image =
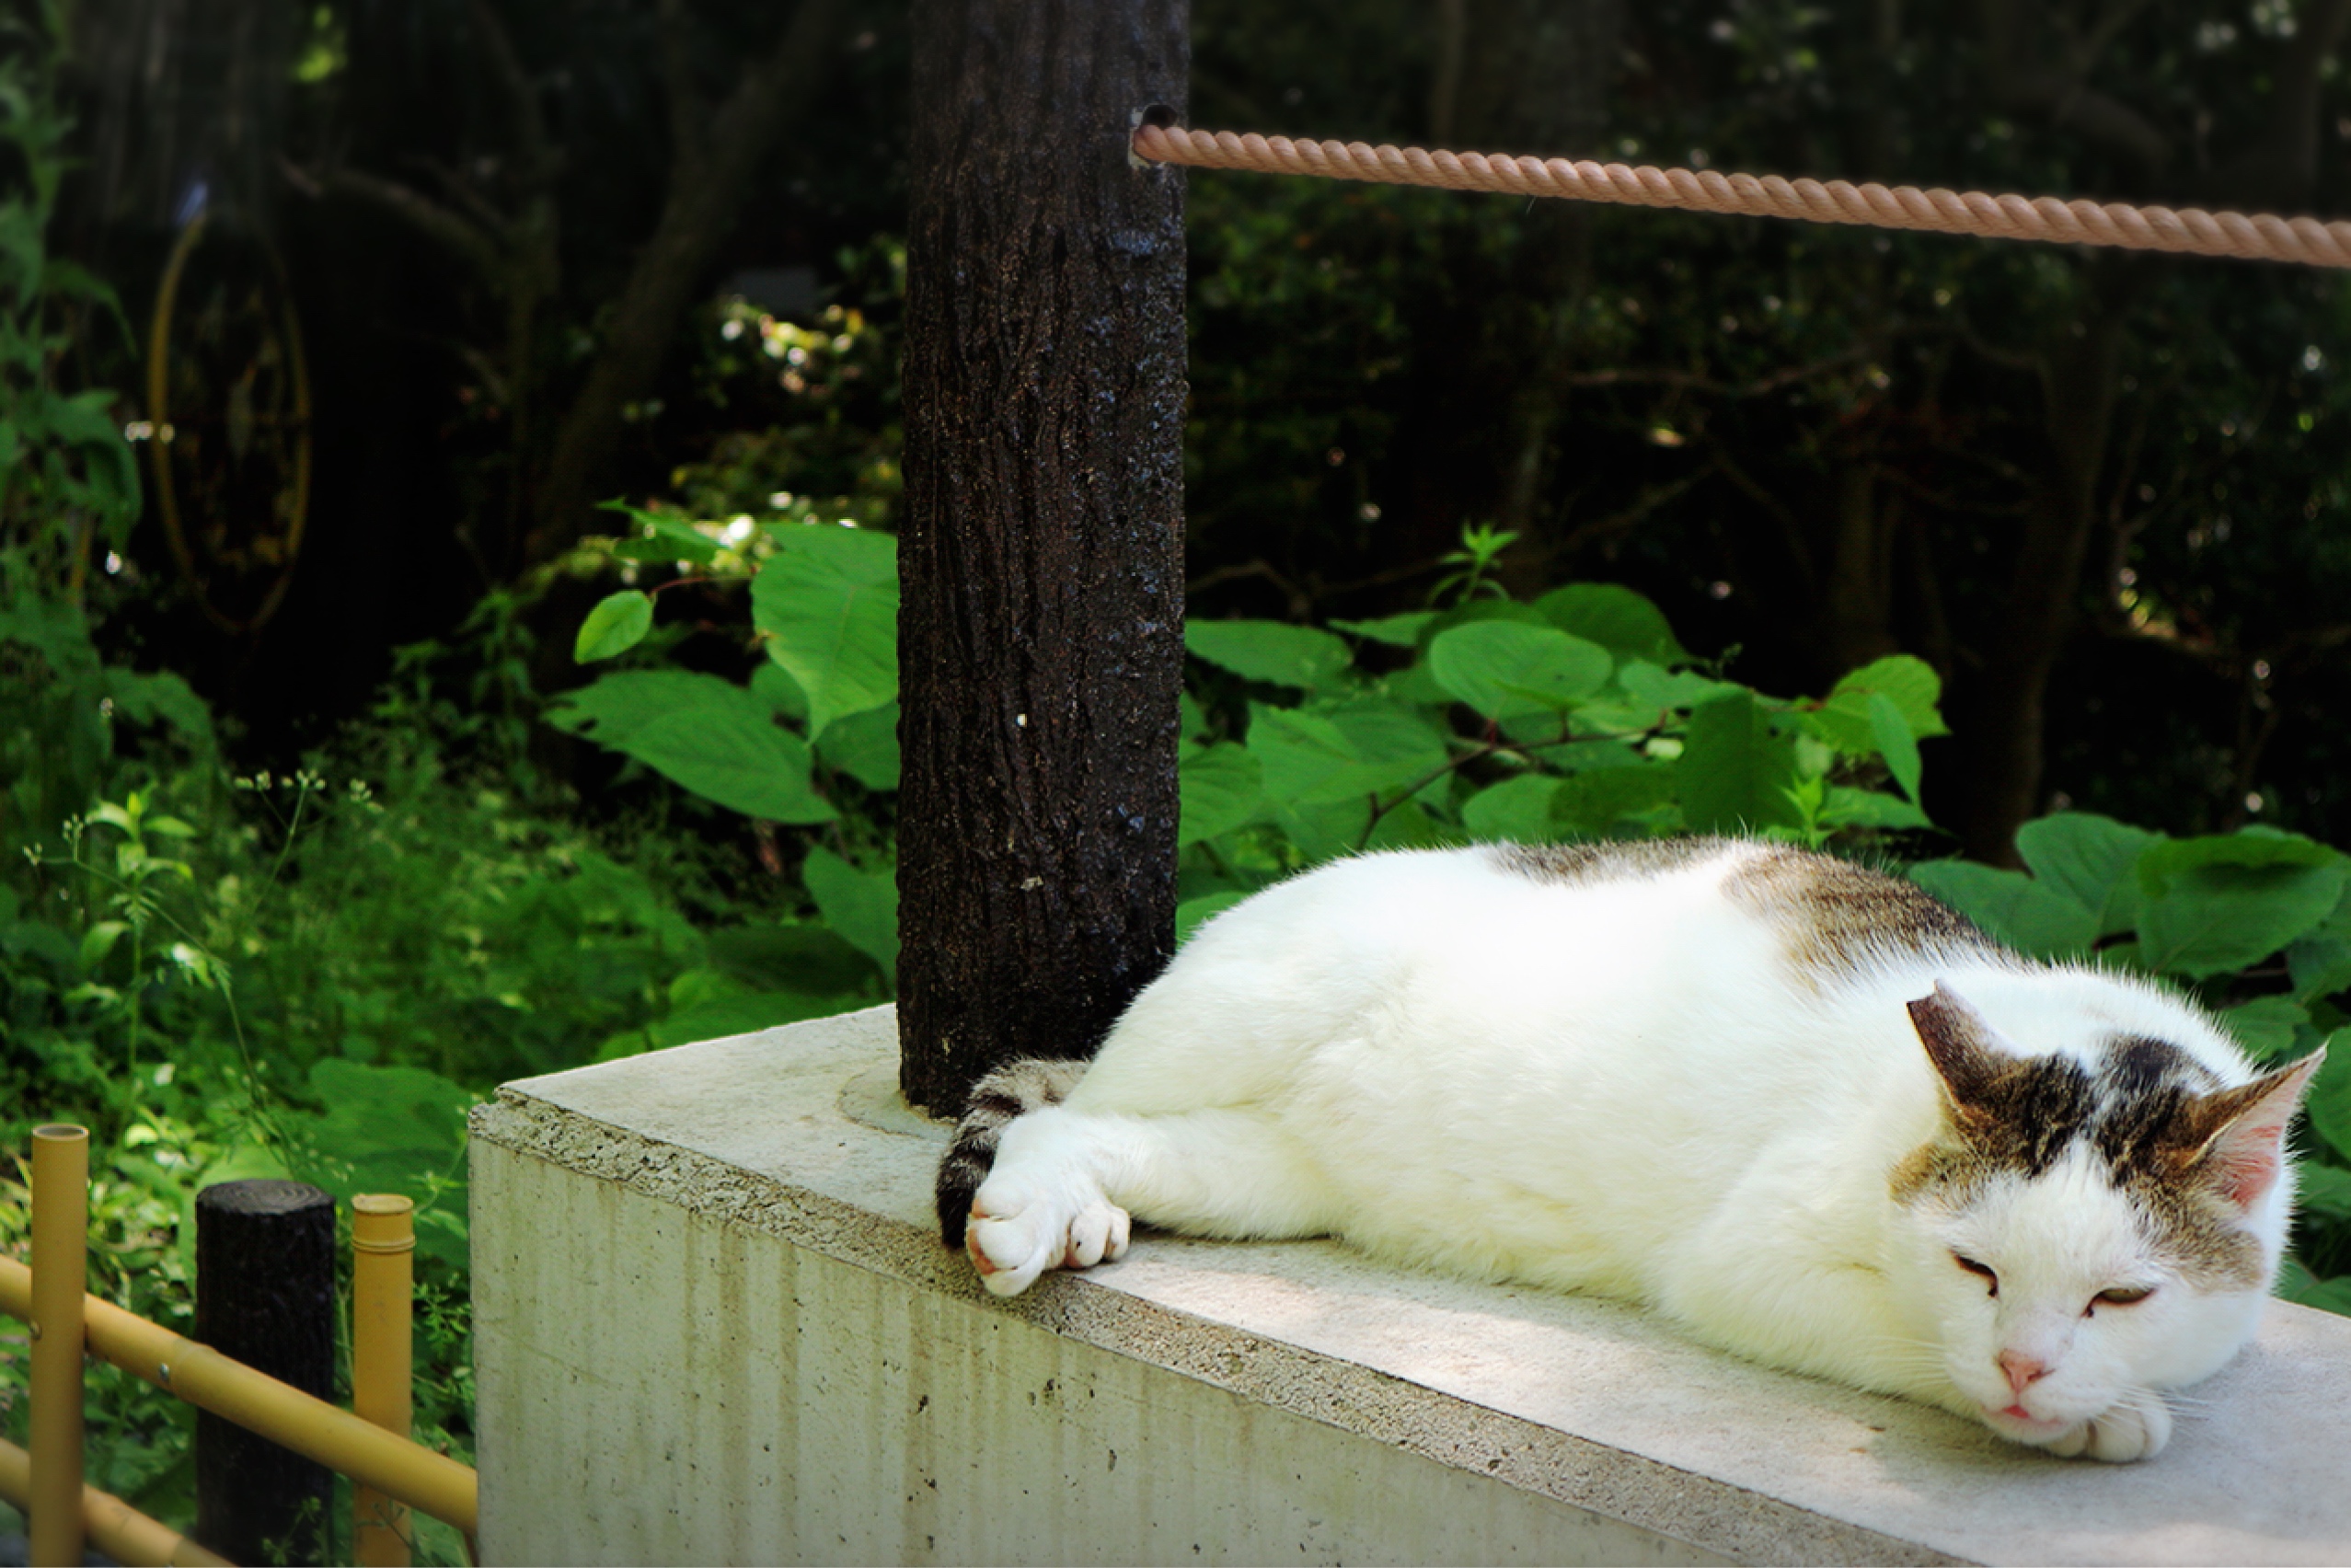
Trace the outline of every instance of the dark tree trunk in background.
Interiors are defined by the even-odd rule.
[[[198,1193],[196,1340],[317,1398],[334,1399],[335,1206],[330,1195],[314,1186],[287,1181],[254,1180],[217,1183]],[[210,1413],[199,1412],[196,1447],[198,1506],[197,1539],[236,1563],[323,1562],[332,1479],[328,1470]]]
[[[1181,172],[1132,165],[1127,142],[1135,112],[1158,104],[1181,116],[1188,71],[1187,0],[916,0],[905,363],[906,514],[901,544],[902,779],[899,807],[902,1081],[909,1101],[938,1113],[960,1112],[969,1084],[996,1063],[1023,1055],[1084,1055],[1171,951],[1178,814],[1176,745],[1182,640],[1182,422],[1186,369]]]

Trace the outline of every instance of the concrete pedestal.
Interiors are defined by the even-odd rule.
[[[929,1179],[946,1134],[896,1098],[894,1018],[882,1009],[704,1043],[512,1084],[473,1118],[473,1223],[484,1552],[489,1562],[2339,1562],[2351,1561],[2351,1320],[2276,1304],[2247,1355],[2195,1392],[2164,1456],[2127,1468],[2049,1459],[1943,1412],[1760,1368],[1692,1344],[1642,1314],[1605,1302],[1396,1272],[1329,1243],[1237,1245],[1144,1235],[1125,1261],[996,1302],[934,1234]]]

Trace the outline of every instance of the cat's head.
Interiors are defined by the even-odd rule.
[[[1908,1215],[1909,1267],[1900,1284],[1916,1314],[1933,1320],[1945,1370],[1997,1432],[2029,1443],[2100,1414],[2130,1391],[2184,1386],[2217,1370],[2250,1336],[2277,1266],[2292,1193],[2283,1136],[2323,1052],[2238,1087],[2173,1043],[2129,1036],[2092,1042],[2084,1055],[2025,1055],[2008,1043],[1959,996],[1942,985],[1908,1009],[1942,1090],[1942,1132],[1895,1169],[1892,1192]]]

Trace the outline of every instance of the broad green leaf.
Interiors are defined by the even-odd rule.
[[[898,949],[898,895],[893,873],[862,871],[822,846],[812,846],[804,860],[801,877],[829,926],[846,940],[874,960],[893,986]]]
[[[93,924],[85,933],[79,945],[79,962],[84,973],[93,971],[102,964],[121,938],[130,928],[126,923],[119,920],[107,920]]]
[[[685,521],[672,516],[640,509],[616,500],[601,503],[601,509],[618,513],[629,518],[640,531],[614,547],[613,554],[622,559],[652,562],[684,561],[698,568],[714,563],[720,550],[717,543]]]
[[[1214,893],[1181,902],[1176,910],[1176,940],[1179,947],[1187,942],[1201,926],[1216,915],[1244,901],[1250,894],[1245,892],[1235,890]]]
[[[2341,1157],[2351,1160],[2351,1030],[2335,1031],[2327,1043],[2328,1056],[2309,1090],[2305,1101],[2311,1127]]]
[[[789,673],[770,660],[761,662],[754,670],[749,680],[749,689],[780,716],[804,726],[809,714],[808,698]]]
[[[1686,671],[1669,673],[1654,663],[1635,660],[1625,663],[1617,673],[1617,682],[1633,702],[1645,709],[1643,723],[1654,721],[1657,714],[1667,710],[1685,709],[1742,689],[1730,683],[1720,682]]]
[[[1917,743],[1900,709],[1884,692],[1873,692],[1869,699],[1869,714],[1877,748],[1903,795],[1915,804],[1919,801],[1921,764]]]
[[[2336,1220],[2351,1220],[2351,1170],[2305,1160],[2298,1171],[2297,1207],[2304,1212],[2319,1214]]]
[[[870,790],[891,791],[900,787],[901,757],[898,737],[900,706],[895,702],[846,716],[827,726],[816,744],[816,752],[826,766],[847,773]]]
[[[298,1174],[345,1201],[363,1192],[409,1195],[419,1205],[417,1238],[420,1250],[459,1265],[465,1264],[465,1159],[467,1113],[477,1098],[466,1089],[424,1068],[407,1066],[376,1066],[327,1055],[310,1068],[311,1089],[326,1105],[326,1113],[302,1128],[298,1141],[308,1146],[295,1163]]]
[[[2133,867],[2157,836],[2094,813],[2067,813],[2028,822],[2016,832],[2016,848],[2035,877],[2060,889],[2097,914],[2101,937],[2136,928],[2139,889]]]
[[[1419,786],[1444,769],[1448,755],[1443,734],[1420,716],[1389,701],[1364,700],[1318,709],[1345,738],[1357,757],[1359,771],[1343,784],[1333,780],[1332,789],[1388,796],[1401,789]]]
[[[1699,705],[1691,712],[1682,755],[1677,764],[1677,793],[1687,823],[1693,833],[1745,833],[1770,825],[1796,825],[1801,819],[1787,792],[1795,781],[1794,748],[1792,740],[1775,733],[1753,692],[1744,691]]]
[[[787,990],[748,990],[712,996],[652,1022],[644,1032],[648,1048],[657,1049],[757,1032],[850,1010],[869,1005],[865,998],[851,995],[811,995]]]
[[[1535,607],[1558,628],[1605,648],[1621,658],[1643,660],[1661,666],[1689,662],[1693,656],[1677,641],[1664,615],[1653,602],[1633,590],[1615,583],[1571,583],[1544,594],[1535,602]]]
[[[896,629],[899,594],[894,538],[857,529],[785,524],[769,529],[779,548],[753,581],[753,618],[772,660],[790,674],[809,701],[809,735],[819,737],[835,719],[889,703],[899,694]]]
[[[1191,654],[1251,680],[1311,690],[1328,684],[1353,665],[1353,655],[1343,640],[1320,628],[1266,620],[1200,620],[1186,623],[1185,644]]]
[[[1247,751],[1260,765],[1266,799],[1277,807],[1291,808],[1330,799],[1334,782],[1341,796],[1351,792],[1362,761],[1346,735],[1328,719],[1294,709],[1252,704]]]
[[[2306,1009],[2288,997],[2265,997],[2220,1010],[2218,1018],[2251,1056],[2266,1063],[2280,1060],[2291,1052],[2299,1032],[2311,1022]]]
[[[2090,952],[2097,938],[2097,917],[2065,891],[2016,871],[1956,859],[1914,864],[1907,872],[1912,881],[1970,919],[1994,938],[2028,953],[2043,957],[2081,956]]]
[[[650,595],[640,591],[628,590],[610,594],[597,604],[585,617],[575,639],[574,658],[577,663],[585,663],[615,656],[638,644],[652,625],[652,602]]]
[[[1452,628],[1437,635],[1429,645],[1427,663],[1443,690],[1490,719],[1542,710],[1562,712],[1598,689],[1608,679],[1614,663],[1604,648],[1546,626],[1531,626],[1506,620],[1486,620]]]
[[[1881,695],[1895,704],[1915,739],[1921,740],[1950,733],[1938,710],[1941,680],[1930,666],[1909,655],[1892,655],[1845,674],[1837,684],[1818,709],[1806,716],[1807,727],[1847,755],[1866,756],[1878,751],[1878,737],[1871,709],[1871,698]]]
[[[619,672],[564,696],[546,714],[549,722],[636,758],[697,795],[745,814],[778,823],[803,824],[830,821],[837,814],[810,787],[811,757],[807,744],[775,723],[771,706],[747,690],[712,675],[675,671]]]
[[[1638,818],[1676,803],[1676,764],[1642,762],[1627,767],[1597,768],[1577,773],[1563,780],[1551,797],[1549,838],[1608,836],[1630,818]]]
[[[1901,798],[1880,791],[1830,785],[1818,821],[1828,828],[1929,829],[1934,824],[1919,807]]]
[[[710,965],[727,978],[754,988],[792,991],[812,996],[859,994],[874,974],[874,963],[828,927],[813,924],[781,925],[751,924],[722,928],[708,933],[706,941]]]
[[[1369,640],[1398,647],[1415,647],[1429,626],[1438,618],[1438,612],[1423,610],[1399,614],[1369,620],[1333,619],[1330,624],[1334,629]]]
[[[1183,759],[1179,769],[1181,802],[1179,847],[1216,837],[1249,823],[1257,814],[1264,791],[1262,766],[1257,757],[1240,745],[1224,744],[1206,747]]]
[[[2343,863],[2341,852],[2301,836],[2248,831],[2231,835],[2208,836],[2182,839],[2161,839],[2146,847],[2136,863],[2137,877],[2143,893],[2151,897],[2161,897],[2179,877],[2196,868],[2218,866],[2255,869],[2280,867],[2321,868]]]
[[[2351,1317],[2351,1275],[2321,1280],[2298,1258],[2290,1255],[2282,1259],[2274,1294],[2279,1298],[2299,1305]]]
[[[2161,894],[2144,897],[2138,928],[2142,960],[2149,969],[2200,978],[2247,966],[2289,945],[2325,918],[2344,894],[2346,874],[2343,865],[2277,862],[2265,865],[2226,861],[2177,865],[2161,874]],[[2177,845],[2158,844],[2139,861],[2143,890],[2148,878],[2147,860]]]
[[[1564,781],[1555,774],[1522,773],[1480,790],[1462,805],[1462,821],[1474,838],[1484,841],[1539,844],[1553,839],[1552,801]]]

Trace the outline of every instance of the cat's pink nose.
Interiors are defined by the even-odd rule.
[[[2013,1392],[2021,1395],[2027,1386],[2047,1375],[2049,1368],[2045,1362],[2021,1352],[2007,1349],[1995,1358],[2006,1376]]]

